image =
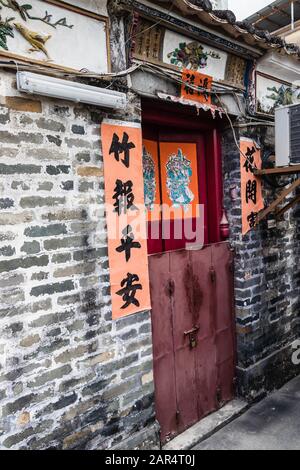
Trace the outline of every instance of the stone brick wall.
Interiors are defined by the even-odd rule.
[[[112,323],[111,313],[104,199],[103,161],[101,153],[100,124],[105,114],[95,109],[52,100],[26,99],[15,90],[15,74],[0,71],[0,142],[0,333],[0,448],[20,449],[77,448],[99,449],[113,446],[132,435],[138,444],[138,432],[146,427],[149,445],[156,439],[154,421],[152,356],[150,314],[146,312]],[[139,121],[139,102],[129,94],[129,108],[123,116],[108,116]]]
[[[268,228],[267,222],[262,222],[257,229],[242,237],[240,185],[240,159],[239,152],[234,143],[231,129],[223,133],[223,163],[225,204],[231,228],[230,240],[235,250],[235,285],[238,361],[238,384],[240,394],[250,399],[254,399],[282,385],[293,376],[300,373],[300,368],[292,365],[292,342],[299,337],[299,297],[300,289],[298,268],[300,256],[300,251],[298,230],[299,224],[299,209],[287,212],[283,220],[276,221],[274,228]],[[262,152],[273,148],[274,143],[273,128],[255,127],[236,130],[237,140],[242,135],[256,140],[262,146]],[[266,203],[273,201],[280,190],[273,188],[264,181],[263,190]]]

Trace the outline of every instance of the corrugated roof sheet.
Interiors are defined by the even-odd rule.
[[[274,32],[291,24],[292,19],[291,16],[291,0],[277,0],[247,18],[247,20],[253,24],[253,25],[262,29],[267,29],[271,32]],[[294,17],[295,21],[300,19],[300,1],[294,1]]]

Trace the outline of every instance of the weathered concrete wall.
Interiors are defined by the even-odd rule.
[[[240,154],[234,143],[231,129],[223,133],[223,163],[225,204],[231,228],[231,242],[235,250],[235,284],[238,357],[238,378],[239,392],[248,398],[253,399],[275,388],[279,387],[300,371],[292,362],[292,342],[299,337],[299,296],[300,290],[298,265],[300,252],[298,231],[299,221],[299,210],[288,211],[283,220],[276,222],[275,228],[269,229],[266,221],[242,238],[240,183]],[[273,128],[256,127],[236,130],[237,139],[242,135],[256,140],[262,147],[262,152],[271,149],[274,143]],[[266,204],[273,201],[280,190],[272,189],[265,181],[263,185]]]
[[[148,426],[150,436],[155,440],[153,401],[152,348],[150,314],[146,312],[112,323],[104,201],[104,185],[100,133],[100,123],[107,115],[96,109],[71,105],[67,103],[37,98],[32,100],[20,96],[15,88],[15,74],[1,72],[0,148],[0,289],[0,448],[35,449],[58,448],[107,448]],[[129,108],[123,116],[113,115],[108,116],[139,121],[139,100],[129,95]]]
[[[87,10],[90,11],[106,16],[107,14],[107,0],[68,0],[70,4]]]

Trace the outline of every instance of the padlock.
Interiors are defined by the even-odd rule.
[[[184,332],[185,337],[189,337],[190,348],[193,349],[195,349],[198,345],[198,339],[197,337],[200,327],[196,326],[192,330]]]
[[[192,349],[196,348],[198,343],[197,344],[197,340],[196,336],[192,335],[190,337],[190,345],[191,349]]]

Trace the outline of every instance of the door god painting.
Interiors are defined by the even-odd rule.
[[[153,211],[156,198],[156,185],[155,164],[153,158],[150,152],[149,153],[144,145],[143,148],[143,165],[144,185],[145,205],[148,210]]]
[[[189,186],[190,186],[192,175],[193,174],[192,170],[191,161],[185,156],[179,147],[177,154],[170,155],[169,159],[166,166],[167,172],[167,185],[169,197],[171,199],[174,208],[183,208],[185,212],[187,211],[190,204],[191,204],[195,197]]]

